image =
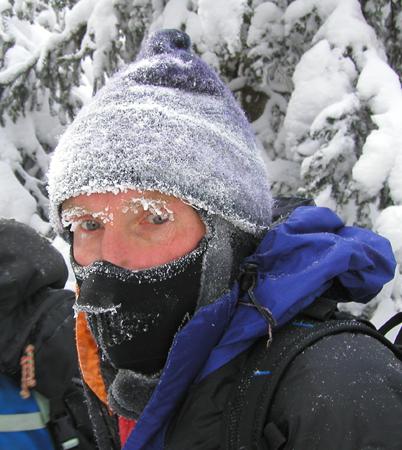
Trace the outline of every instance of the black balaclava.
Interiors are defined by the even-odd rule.
[[[203,254],[205,253],[207,243],[204,239],[195,250],[179,259],[157,267],[137,271],[127,270],[104,261],[96,262],[85,268],[74,265],[80,292],[75,308],[86,312],[89,325],[93,335],[103,354],[115,369],[130,369],[148,376],[160,371],[163,367],[174,336],[178,330],[194,313],[199,293]]]

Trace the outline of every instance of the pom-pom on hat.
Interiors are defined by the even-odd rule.
[[[189,203],[210,213],[219,215],[242,230],[257,234],[270,224],[272,199],[264,164],[260,156],[252,129],[232,94],[213,70],[191,51],[189,35],[177,30],[162,30],[152,35],[145,43],[136,60],[110,79],[89,104],[84,107],[62,137],[53,155],[48,176],[51,220],[57,232],[63,233],[59,209],[66,199],[82,194],[117,192],[128,189],[157,191],[180,198]]]

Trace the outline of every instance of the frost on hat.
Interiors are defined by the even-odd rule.
[[[116,192],[127,189],[154,190],[180,198],[213,214],[217,214],[244,230],[255,234],[270,224],[272,199],[264,165],[259,153],[253,132],[245,116],[229,90],[218,77],[215,72],[190,50],[190,38],[179,30],[163,30],[152,35],[143,47],[136,61],[110,79],[89,104],[83,108],[62,137],[52,159],[49,172],[50,215],[54,227],[61,234],[62,228],[59,215],[60,205],[67,199],[78,195],[105,192]]]

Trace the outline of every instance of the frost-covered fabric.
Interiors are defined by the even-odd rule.
[[[258,280],[254,292],[258,302],[263,306],[269,308],[279,326],[287,322],[332,286],[335,281],[343,287],[348,300],[366,302],[377,294],[383,285],[394,276],[395,262],[389,242],[385,239],[367,230],[344,226],[341,220],[327,208],[299,207],[290,216],[287,221],[269,231],[255,252],[256,253],[245,260],[258,265]],[[143,449],[154,450],[163,448],[164,433],[175,409],[194,380],[198,382],[248,348],[257,338],[267,334],[267,323],[256,309],[238,304],[239,292],[237,283],[232,290],[217,301],[198,310],[191,321],[176,335],[159,383],[132,433],[124,446],[125,450]]]
[[[207,246],[205,241],[192,252],[179,259],[164,265],[141,271],[130,271],[114,265],[106,261],[98,261],[88,267],[88,275],[84,278],[77,278],[79,293],[75,306],[76,311],[84,311],[90,328],[103,358],[116,369],[131,369],[148,376],[160,372],[163,367],[174,336],[182,324],[192,316],[196,308],[199,291],[203,257]]]
[[[59,207],[64,200],[77,195],[128,189],[155,190],[178,197],[210,213],[217,214],[244,230],[255,234],[270,224],[272,201],[266,171],[258,150],[253,132],[243,113],[228,89],[204,62],[190,51],[190,41],[187,35],[176,30],[164,30],[153,35],[144,46],[137,61],[112,78],[89,105],[83,109],[61,139],[53,157],[49,174],[49,190],[53,225],[60,233]]]

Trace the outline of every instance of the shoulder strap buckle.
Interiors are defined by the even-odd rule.
[[[54,439],[60,449],[65,450],[76,448],[79,446],[79,441],[77,432],[70,417],[65,409],[63,400],[58,398],[50,399],[50,420],[49,425]]]

